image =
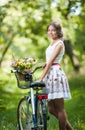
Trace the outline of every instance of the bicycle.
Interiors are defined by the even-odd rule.
[[[40,67],[36,67],[34,71],[25,73],[26,74],[23,74],[17,70],[12,70],[12,73],[16,73],[15,74],[17,80],[17,84],[19,88],[24,89],[29,89],[28,94],[28,95],[23,97],[19,102],[17,110],[17,114],[18,126],[19,130],[47,130],[47,105],[46,107],[47,98],[48,98],[46,93],[42,93],[41,91],[44,86],[45,88],[45,84],[42,82],[33,82],[33,75],[35,71],[41,68],[41,65]]]

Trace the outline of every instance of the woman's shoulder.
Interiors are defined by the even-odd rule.
[[[54,46],[59,46],[57,45],[64,46],[64,44],[63,40],[59,39],[58,42],[57,40]]]
[[[56,43],[57,44],[64,44],[63,40],[59,39]]]

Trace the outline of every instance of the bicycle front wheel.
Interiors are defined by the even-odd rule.
[[[47,113],[46,106],[43,107],[43,103],[42,100],[37,100],[37,109],[36,107],[37,111],[36,109],[37,120],[38,130],[47,130]],[[43,110],[44,108],[45,110]],[[45,113],[43,112],[45,111]]]
[[[17,111],[17,115],[18,121],[19,130],[31,130],[32,124],[33,124],[32,117],[32,113],[31,100],[30,101],[29,97],[25,97],[27,98],[22,98],[19,103]]]

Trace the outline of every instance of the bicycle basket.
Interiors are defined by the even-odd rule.
[[[18,87],[22,89],[26,89],[29,88],[31,80],[32,80],[32,75],[31,75],[28,73],[24,74],[19,72],[17,73],[15,73],[16,79],[17,79],[17,83]]]

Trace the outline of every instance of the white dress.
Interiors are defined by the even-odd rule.
[[[53,63],[53,64],[50,69],[47,75],[45,76],[44,81],[46,85],[46,89],[43,91],[46,91],[48,94],[48,100],[50,100],[58,98],[70,99],[71,97],[70,91],[67,78],[65,74],[61,68],[60,65],[59,66],[61,60],[63,56],[65,51],[64,46],[60,53],[56,58]],[[48,62],[54,51],[56,45],[57,46],[60,44],[64,44],[63,41],[59,40],[55,43],[56,44],[50,45],[49,46],[46,50],[46,62]],[[54,63],[58,63],[59,64],[54,64]]]

